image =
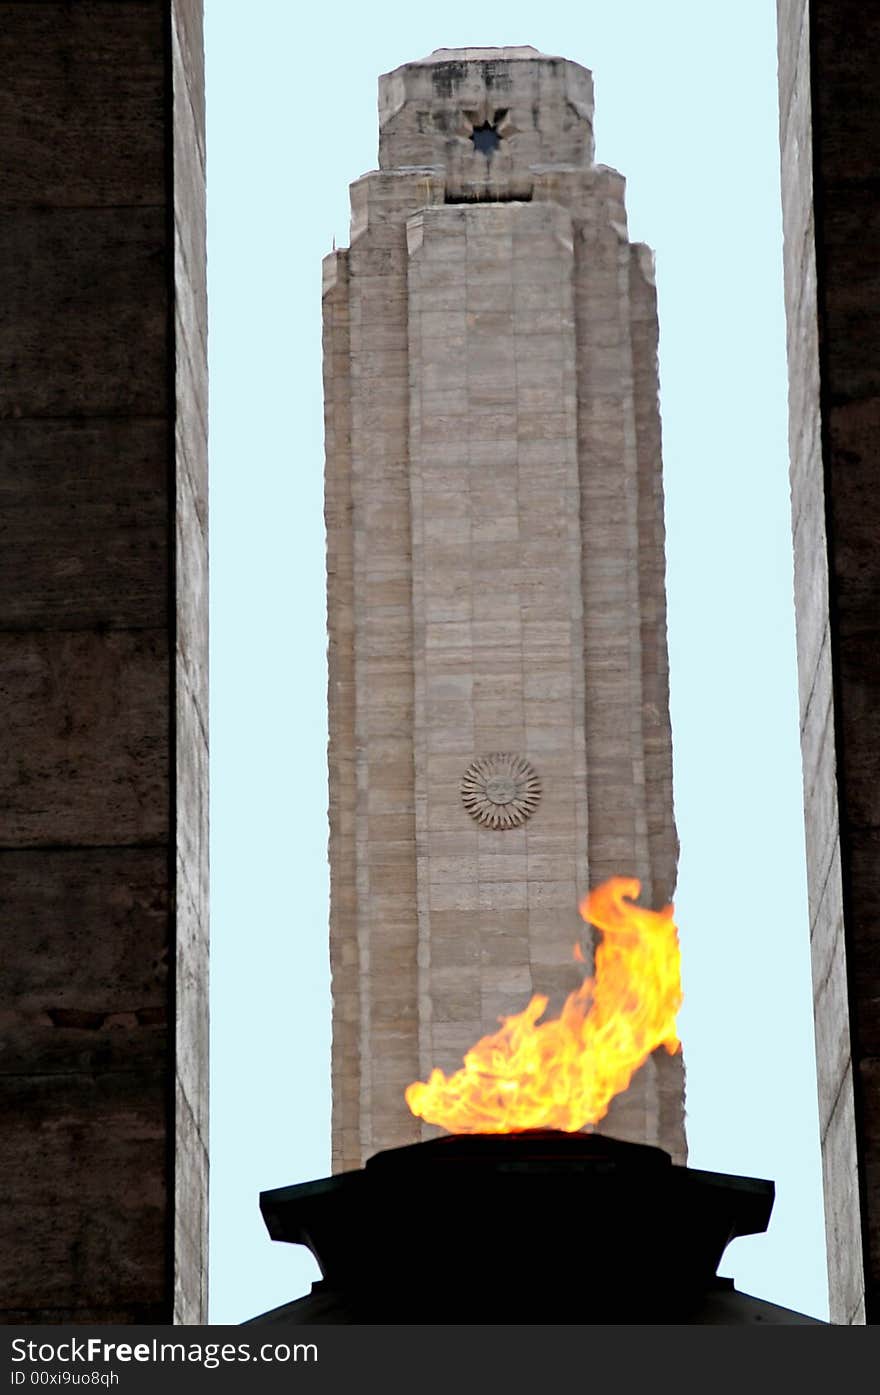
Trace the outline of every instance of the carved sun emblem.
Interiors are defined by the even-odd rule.
[[[476,760],[469,766],[461,780],[461,795],[464,806],[474,819],[489,828],[504,829],[522,825],[538,805],[541,795],[540,782],[531,764],[523,757],[510,753],[494,753]]]

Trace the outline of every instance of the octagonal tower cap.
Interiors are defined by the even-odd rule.
[[[504,165],[519,176],[536,166],[589,167],[593,162],[593,88],[591,72],[571,60],[544,54],[530,46],[517,47],[438,49],[426,58],[404,64],[379,78],[379,165],[382,170],[417,168],[451,169],[474,152],[490,166],[496,153],[504,154]]]

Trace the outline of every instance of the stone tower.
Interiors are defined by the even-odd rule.
[[[645,904],[658,907],[672,898],[677,864],[668,701],[656,305],[651,250],[627,241],[623,177],[593,162],[591,74],[577,64],[526,48],[439,50],[380,78],[379,167],[353,184],[351,244],[324,261],[324,300],[330,743],[331,956],[333,979],[333,1166],[355,1168],[374,1152],[434,1133],[408,1113],[403,1089],[435,1066],[454,1071],[469,1046],[537,992],[549,993],[553,1012],[580,979],[571,948],[583,931],[576,905],[587,888],[615,873],[639,876]],[[683,1062],[660,1052],[646,1062],[600,1127],[618,1137],[661,1145],[684,1160]]]

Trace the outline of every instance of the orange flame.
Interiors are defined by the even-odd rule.
[[[661,1044],[673,1055],[680,1046],[674,1022],[682,1001],[679,946],[672,905],[657,913],[633,904],[640,891],[640,881],[616,876],[592,891],[579,905],[581,917],[602,931],[603,939],[595,954],[595,975],[570,994],[558,1018],[539,1023],[549,999],[537,993],[522,1012],[502,1019],[499,1031],[483,1038],[465,1054],[463,1068],[448,1078],[435,1067],[427,1083],[417,1081],[406,1088],[406,1101],[413,1114],[456,1133],[500,1133],[544,1127],[574,1132],[603,1118],[613,1097],[627,1088],[636,1069]]]

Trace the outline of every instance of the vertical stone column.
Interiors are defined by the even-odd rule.
[[[880,752],[876,716],[880,701],[880,553],[876,544],[880,529],[880,325],[874,309],[880,289],[877,249],[880,220],[876,192],[880,163],[880,112],[872,96],[880,50],[880,24],[872,7],[816,0],[779,0],[779,77],[795,585],[808,882],[819,1098],[832,1321],[839,1323],[880,1322],[880,863]]]
[[[679,846],[673,811],[673,767],[671,726],[669,716],[669,672],[666,636],[665,533],[659,400],[658,321],[653,252],[641,243],[629,247],[629,300],[637,486],[639,652],[641,691],[641,765],[644,777],[645,883],[652,906],[660,907],[674,900]],[[686,1153],[682,1107],[685,1091],[684,1057],[660,1051],[651,1060],[657,1104],[657,1137],[670,1140],[682,1162]]]
[[[0,797],[0,873],[5,911],[1,1166],[7,1183],[0,1252],[3,1321],[27,1323],[204,1321],[206,1292],[207,956],[206,427],[203,90],[200,4],[193,0],[128,5],[41,3],[0,5],[5,176],[0,194],[0,254],[5,291],[0,316],[0,481],[4,534],[0,557],[0,665],[6,752]]]
[[[583,712],[581,557],[578,494],[572,223],[567,211],[554,204],[500,203],[428,208],[408,220],[410,345],[410,475],[413,503],[413,612],[419,643],[416,659],[415,764],[419,800],[416,823],[419,894],[421,1073],[460,1066],[463,1047],[504,1016],[521,1010],[534,991],[549,993],[553,1012],[581,979],[572,957],[579,895],[586,893],[586,799]],[[462,780],[473,761],[493,762],[503,779],[510,758],[530,761],[541,786],[540,815],[493,828],[488,807],[471,818],[462,806]],[[452,459],[437,459],[437,447],[445,441],[453,446]]]
[[[351,494],[350,326],[348,284],[348,252],[342,251],[325,258],[323,286],[324,403],[326,463],[325,476],[325,518],[327,546],[328,704],[335,717],[329,732],[329,859],[337,872],[330,885],[331,965],[334,989],[334,1024],[331,1065],[334,1097],[331,1150],[334,1164],[357,1148],[360,1095],[360,1029],[359,948],[356,934],[344,935],[336,927],[356,926],[357,914],[355,835],[357,808],[357,784],[354,730],[354,573]]]
[[[401,1093],[418,1068],[417,955],[418,932],[415,856],[415,796],[413,766],[413,642],[411,533],[408,458],[408,376],[405,213],[417,196],[415,175],[370,176],[353,189],[353,232],[349,263],[351,422],[351,501],[353,525],[354,663],[354,753],[357,787],[355,830],[357,917],[339,927],[347,940],[356,933],[359,983],[359,1059],[358,1156],[417,1138],[417,1123],[400,1110]]]
[[[677,871],[678,843],[673,813],[671,728],[669,718],[661,436],[658,406],[657,313],[651,250],[627,240],[623,177],[604,166],[585,171],[542,168],[536,172],[533,197],[564,204],[574,215],[575,297],[582,556],[584,700],[588,808],[587,866],[591,885],[626,867],[641,880],[644,903],[659,907],[673,898]],[[615,1135],[662,1143],[680,1161],[685,1161],[683,1059],[660,1051],[645,1063],[625,1093],[614,1101],[602,1128]]]
[[[169,444],[170,506],[174,511],[174,569],[168,588],[169,631],[175,632],[173,681],[175,729],[172,766],[169,776],[175,858],[175,919],[170,928],[176,944],[174,964],[175,1025],[174,1054],[174,1275],[173,1310],[175,1323],[207,1323],[208,1301],[208,1083],[209,1013],[208,990],[209,923],[208,526],[208,433],[206,218],[206,162],[203,0],[172,0],[166,19],[166,83],[171,83],[172,117],[165,139],[173,143],[169,212],[173,211],[173,280],[169,290],[174,317],[168,354],[173,364],[174,397],[168,419],[174,424],[174,442]]]

